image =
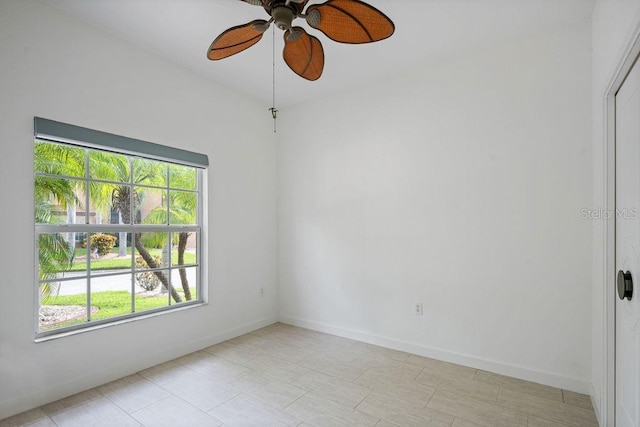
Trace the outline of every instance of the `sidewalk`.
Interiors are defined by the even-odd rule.
[[[108,291],[113,290],[122,290],[131,291],[131,272],[125,273],[124,270],[100,270],[101,275],[123,272],[124,274],[104,277],[100,275],[92,275],[90,284],[92,292]],[[76,277],[80,278],[77,280],[65,281],[59,282],[60,286],[57,295],[70,295],[87,293],[87,282],[85,272],[68,272],[63,274],[65,278]],[[191,267],[186,269],[189,283],[193,287],[196,283],[196,267]],[[178,270],[172,270],[172,274],[171,281],[174,287],[181,288],[181,282]],[[144,292],[144,289],[137,285],[135,287],[135,293]],[[156,289],[161,289],[161,285]]]

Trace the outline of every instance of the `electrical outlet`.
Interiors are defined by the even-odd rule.
[[[259,297],[263,297],[264,295],[264,289],[265,288],[261,287],[259,289]]]
[[[415,306],[415,314],[418,315],[423,315],[423,304],[421,303],[416,303]]]

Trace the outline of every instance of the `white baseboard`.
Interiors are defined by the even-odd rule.
[[[606,424],[603,421],[601,408],[599,398],[598,400],[598,396],[592,382],[591,384],[590,382],[589,389],[590,389],[589,393],[592,405],[597,419],[600,426],[604,426]]]
[[[173,359],[259,329],[277,322],[276,316],[270,316],[239,327],[204,337],[195,341],[183,343],[160,352],[150,352],[138,358],[130,360],[110,369],[98,370],[87,375],[74,378],[67,382],[55,384],[24,396],[0,403],[0,420],[95,387],[135,373],[147,368],[169,361]]]
[[[591,394],[591,383],[583,380],[553,373],[540,371],[507,363],[485,359],[429,347],[419,344],[402,341],[391,338],[349,329],[281,314],[279,318],[280,322],[287,324],[330,334],[392,349],[487,371],[575,392],[585,394]]]

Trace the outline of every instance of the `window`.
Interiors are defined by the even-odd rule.
[[[36,337],[42,337],[198,303],[202,303],[201,288],[201,255],[203,204],[202,181],[208,161],[206,156],[43,119],[35,118],[34,170],[35,220],[37,276],[37,316]]]

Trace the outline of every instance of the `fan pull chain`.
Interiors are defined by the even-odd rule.
[[[273,37],[273,52],[272,50],[273,63],[272,74],[273,78],[272,85],[273,89],[272,96],[272,107],[268,110],[271,111],[272,117],[274,121],[274,133],[277,133],[277,115],[278,111],[275,106],[276,81],[275,78],[275,28],[274,26],[272,31]]]

